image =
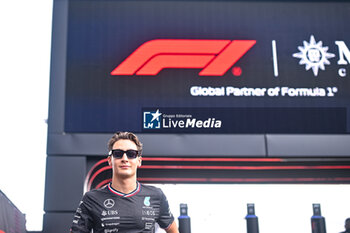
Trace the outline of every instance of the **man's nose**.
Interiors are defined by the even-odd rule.
[[[126,152],[124,152],[122,158],[122,160],[128,160],[128,156],[127,158]]]

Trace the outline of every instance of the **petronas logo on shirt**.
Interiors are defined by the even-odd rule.
[[[146,206],[150,206],[150,197],[148,196],[146,198],[145,196],[144,202],[145,207]]]

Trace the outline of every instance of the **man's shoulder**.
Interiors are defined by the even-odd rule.
[[[100,196],[100,195],[105,193],[107,192],[107,188],[105,185],[104,187],[97,189],[90,190],[85,193],[84,196],[89,197],[93,197]]]

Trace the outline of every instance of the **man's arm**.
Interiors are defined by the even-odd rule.
[[[84,196],[78,207],[74,216],[72,225],[71,226],[70,233],[90,233],[92,228],[92,217],[89,210],[88,199],[86,195],[84,195]]]
[[[174,220],[173,223],[166,229],[164,230],[168,233],[179,233],[176,222]]]

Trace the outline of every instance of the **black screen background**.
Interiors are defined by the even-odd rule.
[[[324,109],[319,118],[305,116],[297,121],[301,126],[297,133],[350,133],[348,123],[349,99],[350,95],[349,76],[342,78],[338,77],[338,69],[350,67],[337,65],[339,54],[334,41],[343,40],[350,47],[349,32],[347,24],[349,20],[350,4],[345,2],[265,2],[209,1],[114,1],[70,0],[69,5],[65,112],[65,131],[73,133],[110,133],[119,130],[142,132],[142,108],[177,108],[181,109],[212,108],[245,109],[262,108],[268,109],[279,108],[287,108]],[[199,76],[200,69],[165,69],[155,76],[111,76],[110,72],[143,43],[154,39],[205,39],[256,40],[257,42],[234,66],[242,68],[242,75],[237,77],[232,74],[231,69],[222,77],[207,77]],[[224,86],[264,88],[275,87],[337,87],[338,91],[335,97],[234,97],[230,96],[220,97],[195,97],[190,95],[190,86],[220,87]],[[299,59],[291,57],[293,53],[299,52],[297,46],[302,46],[304,40],[309,42],[311,34],[315,36],[316,41],[322,41],[324,46],[328,46],[331,53],[335,54],[334,58],[329,59],[331,63],[315,77],[311,70],[305,71],[305,65],[299,65]],[[237,120],[247,126],[242,130],[236,132],[233,124],[223,133],[294,133],[295,116],[291,115],[291,119],[283,119],[286,124],[294,122],[291,126],[275,131],[267,126],[256,130],[254,122],[245,121],[244,115]],[[273,74],[271,40],[276,40],[277,44],[279,75],[276,79]],[[303,124],[309,125],[312,121],[316,126],[314,130],[303,132]],[[316,131],[324,122],[328,122],[324,130]],[[249,116],[250,121],[260,120],[263,124],[266,119],[257,119]],[[335,127],[339,131],[333,132],[327,130]]]

